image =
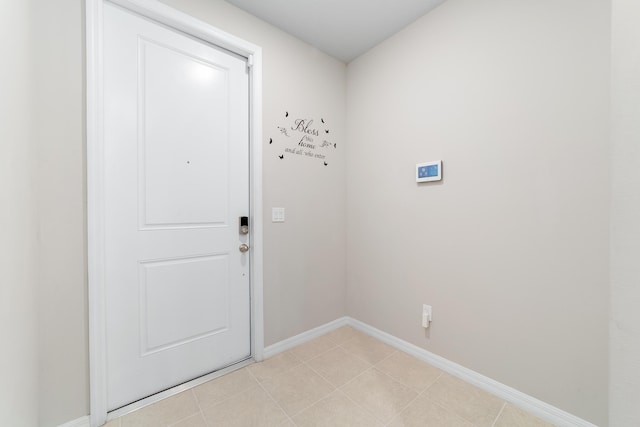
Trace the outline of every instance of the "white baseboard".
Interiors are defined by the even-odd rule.
[[[598,427],[587,421],[526,394],[453,362],[355,319],[346,316],[279,342],[264,348],[264,355],[265,359],[311,340],[346,325],[352,326],[354,328],[438,368],[502,399],[542,419],[561,427]],[[90,427],[90,420],[89,415],[61,425],[58,427]]]
[[[90,427],[90,418],[89,416],[85,416],[75,420],[67,422],[59,426],[60,427]]]
[[[296,346],[311,340],[348,324],[349,318],[347,317],[342,317],[328,323],[284,340],[264,348],[263,353],[264,358],[266,359]]]
[[[358,320],[348,317],[347,324],[402,351],[411,355],[496,396],[542,419],[561,427],[598,427],[589,422],[535,398],[451,361],[375,328]]]
[[[345,316],[321,326],[269,346],[264,349],[264,358],[268,358],[343,326],[348,325],[417,358],[496,396],[542,419],[561,427],[598,427],[589,422],[535,398],[451,361],[350,317]]]

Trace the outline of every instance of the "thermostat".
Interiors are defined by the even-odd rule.
[[[416,164],[416,182],[421,182],[438,181],[442,179],[442,160]]]

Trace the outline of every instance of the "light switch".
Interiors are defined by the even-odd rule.
[[[279,207],[273,207],[272,210],[272,222],[285,222],[285,208]]]

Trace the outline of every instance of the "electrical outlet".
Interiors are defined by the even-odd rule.
[[[425,304],[423,306],[422,321],[422,325],[424,328],[428,328],[432,319],[432,306]]]

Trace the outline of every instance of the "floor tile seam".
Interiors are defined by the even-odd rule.
[[[227,396],[223,399],[216,402],[211,402],[202,404],[199,402],[197,402],[199,410],[205,420],[205,423],[209,426],[208,420],[204,412],[205,409],[211,409],[214,407],[224,403],[254,387],[262,389],[275,404],[282,409],[278,404],[252,373],[248,371],[250,376],[254,379],[255,383],[239,392],[232,395]]]
[[[195,416],[193,415],[201,414],[204,420],[205,420],[205,423],[208,427],[208,423],[202,412],[202,410],[198,402],[194,392],[192,388],[188,391],[191,392],[196,402],[196,405],[198,409],[198,411],[191,414],[175,421],[169,424],[167,424],[167,427],[173,427],[179,423],[180,423],[191,417]]]
[[[210,424],[205,414],[201,407],[200,408],[200,413],[205,423],[205,426],[210,427]]]
[[[381,374],[387,377],[391,380],[412,391],[418,395],[422,393],[423,392],[418,392],[414,390],[412,386],[407,385],[396,379],[392,376],[390,375],[378,368],[374,365],[372,368]]]
[[[417,396],[413,398],[410,402],[394,415],[385,425],[385,426],[389,426],[390,425],[405,411],[420,397],[419,393]]]
[[[297,425],[289,415],[274,397],[269,392],[255,376],[252,372],[249,373],[253,376],[257,383],[259,388],[261,388],[266,394],[271,401],[282,411],[286,418],[290,421],[295,425]]]
[[[342,390],[338,389],[335,390],[345,397],[355,405],[376,420],[379,421],[380,424],[384,426],[385,425],[384,421],[380,420],[376,415],[371,412],[365,407],[361,405],[353,399],[346,393]]]
[[[333,339],[329,336],[331,332],[333,332],[334,331],[329,331],[315,338],[315,339],[324,337],[326,338],[335,344],[336,346],[340,344],[337,340]]]
[[[444,376],[445,372],[441,370],[441,371],[437,378],[430,384],[421,392],[421,395],[424,394],[429,390]],[[430,400],[432,400],[431,398]]]
[[[386,356],[382,359],[374,364],[374,367],[385,361],[393,356],[397,351],[397,350],[393,352]]]
[[[326,353],[335,349],[339,347],[339,345],[334,343],[334,346],[321,352],[306,360],[304,360],[296,356],[300,361],[301,359],[302,363],[306,363],[319,357]]]
[[[363,410],[363,411],[371,416],[376,420],[382,425],[385,426],[385,421],[380,418],[364,406],[360,404],[353,399],[346,393],[342,390],[338,389],[337,390],[359,408]]]
[[[394,416],[386,425],[387,426],[391,425],[396,418],[398,417],[405,411],[416,401],[425,394],[428,389],[433,385],[442,374],[442,372],[430,385],[423,390],[419,392],[417,392],[417,394],[414,399],[413,399]],[[412,389],[413,391],[413,388],[406,385],[408,387]]]
[[[204,404],[204,406],[214,406],[230,399],[237,396],[255,386],[259,384],[259,382],[248,370],[250,377],[254,380],[254,384],[252,384],[247,387],[245,387],[238,391],[234,393],[230,394],[225,393],[225,397],[215,402],[210,402],[206,403],[204,402],[200,402],[200,400],[195,392],[195,388],[191,389],[193,390],[197,405],[201,408],[201,404]]]
[[[472,425],[477,426],[476,422],[470,419],[469,419],[462,415],[457,413],[453,408],[447,405],[443,402],[435,399],[428,396],[424,396],[433,403],[442,408],[464,420]],[[493,427],[493,423],[494,424],[498,417],[496,417],[493,422],[489,427]],[[499,399],[505,404],[507,402],[501,399]],[[498,413],[498,416],[501,412],[502,408]],[[465,382],[465,384],[472,385],[470,384]],[[495,396],[492,393],[491,396]]]
[[[374,366],[372,365],[360,373],[350,380],[345,383],[339,387],[336,387],[339,389],[343,391],[344,391],[344,387],[345,388],[350,384],[363,375],[367,372],[372,369],[374,369]]]
[[[190,391],[196,403],[197,409],[198,407],[198,412],[201,416],[204,421],[206,426],[210,425],[209,424],[205,416],[199,403],[199,400],[196,393],[195,392],[195,387],[194,387],[190,389]],[[175,424],[178,422],[174,423]]]
[[[307,406],[306,406],[301,410],[294,414],[290,416],[291,421],[296,425],[298,424],[292,419],[302,414],[306,411],[324,400],[328,399],[331,394],[338,390],[338,389],[334,387],[335,388],[322,397],[315,401],[311,404]]]
[[[432,403],[448,412],[461,419],[475,426],[476,424],[474,421],[470,420],[463,416],[455,412],[453,408],[452,408],[440,401],[432,398],[427,395],[427,393],[447,372],[442,371],[436,380],[424,390],[421,394]],[[465,384],[470,384],[464,381]]]
[[[250,386],[237,393],[230,395],[225,396],[224,398],[215,402],[207,402],[209,403],[201,402],[203,403],[197,402],[200,411],[204,414],[204,409],[210,409],[221,404],[226,402],[235,397],[239,396],[240,394],[249,390],[253,387],[260,386],[256,379],[256,384]]]
[[[340,346],[344,351],[353,356],[363,361],[364,361],[373,367],[380,362],[388,357],[392,356],[392,355],[398,351],[392,347],[391,347],[393,351],[387,356],[386,356],[382,359],[374,363],[373,363],[358,355],[350,351],[346,348],[342,346]]]
[[[305,363],[305,366],[311,370],[319,376],[325,381],[333,387],[334,389],[333,391],[337,390],[340,387],[334,384],[327,378],[324,375],[307,363]]]
[[[476,426],[477,426],[474,422],[458,414],[457,413],[440,402],[433,399],[428,396],[424,395],[423,397],[434,405],[440,408],[458,418],[470,424],[475,427]]]
[[[179,394],[186,393],[190,393],[197,408],[197,411],[185,416],[170,423],[165,423],[163,420],[163,424],[167,427],[171,427],[174,426],[179,423],[194,415],[198,414],[200,411],[200,407],[199,407],[197,399],[193,390],[193,388],[190,389],[182,392],[168,398],[162,400],[168,400],[179,395]]]
[[[369,411],[364,407],[351,399],[355,403],[360,407],[364,409],[368,413],[369,413],[376,419],[386,426],[390,423],[416,399],[422,394],[414,391],[412,387],[407,386],[392,377],[379,369],[374,365],[353,379],[352,381],[365,373],[370,370],[375,370],[381,374],[389,378],[390,380],[395,382],[417,394],[413,399],[388,421],[385,421]],[[343,390],[339,390],[348,397],[349,397]],[[347,385],[347,382],[343,387]]]
[[[419,395],[423,393],[429,388],[433,385],[442,374],[438,374],[438,377],[433,381],[426,387],[422,389],[418,388],[406,383],[405,381],[391,373],[384,370],[376,365],[374,365],[374,368],[390,377],[396,381],[409,388],[419,394]]]
[[[332,393],[339,389],[332,383],[319,373],[317,372],[310,366],[305,362],[302,364],[309,369],[317,375],[333,389],[323,396],[301,410],[294,414],[290,416],[285,412],[285,413],[291,420],[295,424],[297,424],[293,421],[293,417],[297,416],[301,414],[305,411],[321,401],[326,399]],[[265,392],[269,393],[266,389]],[[272,396],[272,400],[276,400],[273,398]]]
[[[286,351],[287,352],[292,356],[295,358],[295,362],[283,369],[278,369],[275,373],[275,375],[277,375],[288,371],[304,363],[300,358],[291,353],[291,349]],[[250,370],[249,370],[259,384],[261,382],[259,378]],[[261,363],[265,363],[266,361],[270,360],[274,357],[276,357],[279,355],[275,355]],[[271,379],[274,375],[269,376],[271,377],[265,378],[266,379]],[[259,366],[259,364],[255,364],[253,365],[249,365],[252,366]],[[281,353],[279,354],[284,354],[285,352]]]
[[[491,426],[491,427],[495,427],[496,424],[498,420],[504,411],[507,405],[507,403],[505,400],[501,408],[493,422]]]
[[[467,422],[475,426],[477,426],[475,422],[459,414],[451,407],[447,405],[443,402],[439,400],[436,400],[431,397],[430,397],[425,394],[425,396],[424,397],[434,404],[440,407],[448,412],[453,414]],[[425,392],[426,394],[426,389]]]
[[[373,338],[371,336],[359,331],[354,329],[355,331],[359,333],[341,342],[337,342],[339,343],[337,344],[341,346],[357,339],[360,337],[359,334],[363,334],[361,335],[365,337],[369,337]]]

